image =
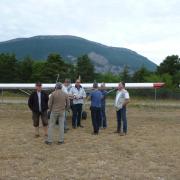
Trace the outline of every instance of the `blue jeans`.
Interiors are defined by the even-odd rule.
[[[101,122],[100,126],[104,128],[108,127],[107,126],[106,115],[105,109],[105,106],[102,106],[101,109]]]
[[[93,125],[94,133],[98,133],[99,132],[99,128],[101,119],[101,108],[93,107],[90,108],[91,112],[92,124]]]
[[[127,125],[126,110],[126,106],[123,106],[123,108],[116,112],[117,118],[117,131],[120,132],[121,132],[121,119],[123,123],[123,132],[126,133],[127,133]]]
[[[75,127],[82,125],[81,124],[81,120],[82,108],[82,104],[73,104],[72,109],[73,114],[72,117],[72,126]]]

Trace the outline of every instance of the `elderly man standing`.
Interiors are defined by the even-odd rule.
[[[64,142],[64,127],[65,109],[67,107],[69,107],[69,99],[67,94],[62,91],[62,84],[60,83],[56,83],[56,87],[55,90],[50,97],[48,104],[49,108],[51,112],[49,124],[48,131],[48,137],[46,141],[44,142],[47,144],[52,144],[53,140],[53,129],[57,119],[59,122],[59,139],[58,144],[63,144]]]
[[[35,130],[35,137],[39,137],[39,120],[41,116],[42,123],[44,128],[44,135],[47,136],[48,117],[47,115],[48,103],[48,95],[44,92],[42,90],[42,84],[39,82],[37,82],[35,88],[36,86],[36,91],[33,92],[30,96],[28,100],[28,105],[32,112],[33,126],[34,124]]]
[[[130,99],[128,91],[125,88],[125,84],[124,82],[120,82],[118,86],[118,90],[116,94],[115,103],[116,112],[117,118],[117,131],[114,132],[119,133],[120,133],[121,137],[122,136],[127,134],[127,124],[126,111],[126,107],[129,102],[129,98]],[[123,122],[123,132],[121,132],[121,119]]]
[[[78,79],[77,78],[75,85],[75,87],[72,87],[70,91],[70,95],[71,94],[73,98],[72,113],[73,111],[72,122],[72,126],[73,128],[80,127],[84,127],[81,125],[81,121],[82,107],[84,102],[84,98],[86,98],[86,93],[84,89],[80,84],[80,80]]]

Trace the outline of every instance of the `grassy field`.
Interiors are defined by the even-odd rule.
[[[153,105],[141,105],[141,102],[135,101],[128,107],[128,135],[123,137],[113,133],[116,128],[116,121],[115,112],[112,106],[107,107],[108,128],[100,131],[98,136],[91,135],[92,129],[89,110],[87,120],[81,121],[85,128],[71,129],[71,121],[68,119],[70,129],[65,136],[65,144],[61,145],[56,145],[58,131],[55,127],[54,136],[54,142],[51,146],[44,144],[43,130],[41,128],[41,138],[34,139],[34,130],[32,126],[31,113],[25,104],[0,104],[0,122],[1,126],[0,133],[0,180],[37,180],[41,179],[58,180],[75,179],[94,180],[98,179],[107,180],[111,179],[124,180],[132,179],[133,180],[180,180],[180,108],[172,106],[168,107],[168,102],[163,101],[165,106]]]

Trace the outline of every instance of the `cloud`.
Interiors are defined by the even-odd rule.
[[[141,1],[133,0],[125,0],[127,1],[119,0],[96,0],[92,1],[86,0],[43,0],[39,1],[35,0],[28,0],[24,1],[20,0],[0,0],[0,42],[14,38],[23,37],[28,37],[38,35],[60,35],[64,34],[75,35],[108,45],[112,46],[125,47],[133,50],[149,58],[158,64],[170,53],[177,53],[179,50],[177,45],[180,39],[180,28],[179,24],[180,20],[180,13],[179,9],[180,5],[180,1],[176,0],[145,0]]]

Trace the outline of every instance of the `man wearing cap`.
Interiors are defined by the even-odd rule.
[[[44,142],[47,144],[51,144],[53,141],[53,129],[55,124],[58,119],[59,123],[59,137],[58,144],[63,144],[64,142],[64,125],[65,111],[66,107],[68,107],[70,106],[68,94],[62,91],[62,84],[60,83],[56,83],[56,87],[55,90],[52,94],[49,99],[48,105],[51,112],[49,124],[48,129],[48,137],[46,141]]]
[[[44,130],[44,135],[47,136],[48,117],[47,115],[48,103],[48,95],[44,92],[42,90],[42,84],[39,82],[37,82],[35,88],[36,86],[36,91],[33,92],[30,96],[28,101],[28,105],[32,112],[33,126],[34,124],[35,130],[35,137],[39,137],[39,118],[41,117],[42,122]]]

